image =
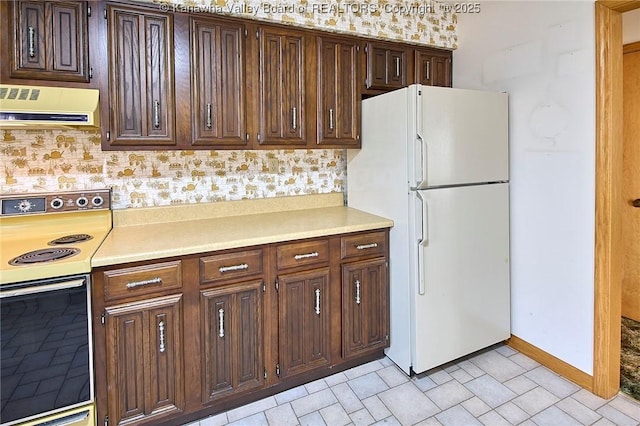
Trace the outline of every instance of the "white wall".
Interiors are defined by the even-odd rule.
[[[623,26],[623,44],[626,44],[640,41],[640,9],[634,9],[636,10],[629,11],[622,14]]]
[[[589,374],[593,372],[595,147],[595,17],[593,1],[490,1],[481,3],[481,12],[476,14],[458,14],[458,50],[454,52],[454,87],[507,91],[510,95],[511,228],[512,302],[512,333],[528,342]]]

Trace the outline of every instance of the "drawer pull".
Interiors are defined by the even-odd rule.
[[[300,260],[310,258],[318,257],[320,253],[316,252],[311,252],[313,253],[301,254],[295,255],[294,258],[296,260]]]
[[[225,336],[224,325],[224,309],[220,308],[218,312],[219,326],[219,332],[218,334],[220,338],[223,338]]]
[[[139,281],[130,282],[126,284],[126,287],[130,289],[142,286],[150,285],[155,284],[161,284],[162,282],[162,278],[158,277],[150,279]]]
[[[357,250],[363,250],[373,248],[377,248],[379,244],[375,243],[371,243],[369,244],[365,244],[356,246]]]
[[[249,265],[245,263],[241,264],[228,266],[223,266],[219,268],[219,272],[221,273],[244,270],[249,268]]]
[[[315,289],[315,313],[318,315],[320,315],[321,311],[320,310],[320,289]]]
[[[361,301],[361,284],[359,280],[356,280],[355,283],[356,288],[355,303],[358,305],[360,305]]]
[[[160,321],[158,325],[159,333],[159,352],[162,352],[161,353],[165,351],[165,326],[164,321]]]

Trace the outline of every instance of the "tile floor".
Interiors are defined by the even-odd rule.
[[[503,344],[411,379],[403,373],[387,357],[275,395],[233,410],[192,423],[187,426],[250,425],[284,426],[289,425],[325,425],[330,426],[353,425],[479,425],[496,426],[503,425],[544,426],[598,425],[640,425],[640,403],[620,394],[609,400],[602,399],[566,380],[522,354]]]

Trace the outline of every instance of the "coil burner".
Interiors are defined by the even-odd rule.
[[[47,243],[52,246],[58,245],[71,244],[80,242],[87,241],[93,238],[90,234],[74,234],[73,235],[69,235],[58,238]]]
[[[54,261],[68,258],[80,253],[80,249],[69,247],[67,248],[50,248],[37,250],[25,253],[10,260],[9,264],[14,266],[35,264]]]

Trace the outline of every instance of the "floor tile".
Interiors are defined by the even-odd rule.
[[[500,415],[508,421],[515,425],[519,424],[529,418],[531,416],[524,411],[522,409],[511,402],[508,402],[500,406],[495,409]]]
[[[583,426],[582,423],[577,420],[562,410],[555,406],[550,406],[532,417],[532,419],[536,424],[541,425],[551,425],[574,426]]]
[[[360,410],[350,414],[351,421],[353,422],[355,426],[364,426],[369,425],[375,422],[375,420],[366,408]]]
[[[294,426],[298,424],[298,419],[290,404],[288,403],[269,409],[265,411],[266,418],[270,426]]]
[[[389,366],[377,371],[377,373],[389,387],[393,387],[406,382],[409,381],[409,377],[405,374],[398,368],[395,366]]]
[[[432,402],[412,383],[408,382],[379,394],[380,399],[398,420],[402,425],[413,424],[432,416],[440,411],[438,407]]]
[[[591,426],[617,426],[617,425],[606,418],[603,417]]]
[[[524,376],[530,379],[552,393],[559,398],[564,398],[580,390],[580,387],[559,376],[545,367],[541,366],[525,373]]]
[[[479,398],[477,396],[473,396],[473,397],[462,402],[462,406],[473,415],[476,417],[480,416],[491,410],[491,408]]]
[[[519,395],[523,394],[532,389],[538,386],[535,382],[524,376],[518,376],[505,382],[503,384],[514,392]]]
[[[526,370],[531,370],[541,365],[532,359],[525,355],[520,353],[516,353],[515,355],[509,357],[509,359],[522,367]]]
[[[226,413],[222,413],[220,414],[208,417],[199,421],[199,426],[222,426],[227,424],[228,423],[228,419]]]
[[[327,389],[302,397],[291,402],[292,407],[297,416],[301,417],[325,407],[338,402],[333,392],[329,389]]]
[[[349,424],[352,420],[342,406],[338,403],[332,405],[319,410],[326,424],[332,426],[343,426]]]
[[[418,423],[414,426],[442,426],[442,425],[435,417],[431,417]]]
[[[509,357],[518,353],[517,351],[506,345],[503,345],[496,348],[495,347],[495,352],[497,352],[506,357]]]
[[[477,378],[487,373],[485,372],[477,366],[469,361],[470,360],[466,360],[459,362],[458,365],[469,374],[473,377]]]
[[[279,404],[283,404],[302,397],[308,395],[307,389],[303,386],[298,386],[300,387],[293,388],[282,392],[275,395],[276,402]]]
[[[472,376],[462,368],[459,368],[459,369],[450,373],[451,377],[460,383],[463,384],[473,379],[474,377]]]
[[[252,416],[257,413],[261,413],[265,410],[275,407],[277,405],[276,401],[274,397],[269,397],[246,405],[229,411],[227,413],[228,421],[232,423],[240,419],[247,417]]]
[[[317,410],[313,412],[308,414],[300,417],[300,426],[327,426],[323,419],[321,415]]]
[[[260,412],[253,415],[239,419],[239,420],[229,423],[228,422],[228,426],[270,426],[264,413],[265,412]]]
[[[478,420],[483,424],[487,426],[511,426],[512,424],[495,411],[489,411],[489,412],[479,417]]]
[[[328,386],[330,387],[340,383],[343,383],[349,380],[347,376],[344,373],[340,372],[327,377],[324,379]]]
[[[304,386],[308,393],[311,394],[327,388],[328,386],[324,379],[320,379],[306,384]]]
[[[436,387],[439,385],[435,383],[430,377],[426,376],[416,376],[411,379],[412,382],[423,392]]]
[[[362,401],[365,406],[372,416],[377,421],[384,419],[392,415],[392,414],[380,399],[378,396],[373,396],[368,398],[367,398]]]
[[[532,416],[554,404],[560,400],[557,397],[545,389],[540,387],[537,387],[526,393],[513,399],[513,403]]]
[[[638,422],[640,422],[640,403],[632,401],[631,399],[625,396],[621,395],[617,395],[607,404],[614,408],[626,415],[632,418]]]
[[[440,385],[445,383],[453,379],[450,374],[445,371],[440,369],[436,369],[428,374],[428,377],[432,379],[437,385]]]
[[[571,396],[573,398],[584,405],[593,410],[596,410],[607,403],[607,400],[599,397],[588,391],[583,389],[576,393]]]
[[[341,383],[332,387],[331,389],[341,405],[347,413],[352,413],[356,411],[361,410],[364,406],[361,401],[356,395],[351,388],[347,383]]]
[[[637,426],[638,422],[633,419],[610,405],[606,403],[606,405],[598,409],[597,412],[617,425],[622,426]]]
[[[391,416],[391,417],[386,418],[375,423],[374,422],[374,426],[403,426],[395,417]]]
[[[488,351],[470,358],[470,361],[481,369],[489,374],[499,381],[503,382],[526,372],[524,368],[495,351]]]
[[[445,410],[472,397],[473,395],[470,391],[461,384],[454,380],[453,380],[426,392],[425,395],[438,406],[441,410]]]
[[[440,413],[435,416],[438,421],[444,426],[468,426],[481,425],[483,424],[474,417],[460,405],[455,405],[457,406],[452,407],[447,410]]]
[[[365,375],[356,378],[347,382],[356,395],[361,399],[364,399],[388,389],[390,388],[374,371]]]
[[[602,416],[584,405],[576,400],[572,398],[565,398],[557,403],[556,406],[570,415],[575,418],[583,424],[590,425],[594,423],[599,420]]]
[[[381,369],[385,367],[380,363],[380,362],[376,360],[350,369],[345,371],[344,373],[350,380],[376,371]]]
[[[493,408],[497,407],[517,396],[515,393],[491,376],[486,374],[465,384],[464,386],[476,395],[488,405]]]

